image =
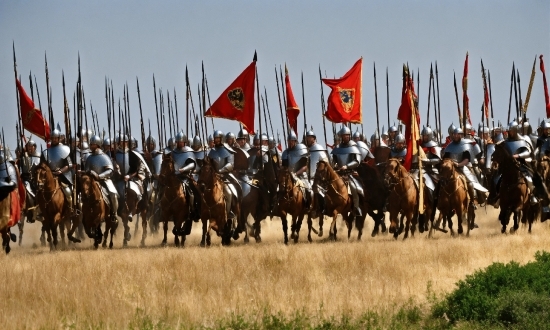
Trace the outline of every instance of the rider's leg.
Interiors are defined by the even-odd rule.
[[[118,198],[117,193],[109,192],[109,196],[111,204],[110,213],[111,220],[112,222],[116,222],[117,220],[116,215],[118,208]]]
[[[530,203],[533,205],[538,203],[538,200],[535,195],[535,186],[534,186],[532,178],[530,174],[526,172],[522,172],[523,175],[525,179],[527,185],[530,191]]]
[[[357,191],[357,188],[354,183],[351,179],[349,183],[353,201],[355,213],[356,216],[362,216],[362,214],[360,206],[360,200],[359,195]]]
[[[226,212],[228,219],[233,219],[235,218],[235,214],[231,211],[232,207],[233,195],[231,190],[229,186],[229,184],[225,184],[224,187],[224,194],[226,205]]]

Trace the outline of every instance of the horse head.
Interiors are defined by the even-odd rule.
[[[314,186],[318,185],[319,186],[325,186],[326,184],[330,179],[330,170],[331,168],[327,161],[323,160],[320,160],[317,164],[316,173],[315,171],[314,180]]]
[[[35,183],[38,188],[38,190],[43,190],[44,186],[47,185],[51,184],[53,181],[53,175],[49,167],[46,162],[42,161],[35,167],[34,171],[34,175],[33,175],[35,182]]]
[[[453,160],[449,158],[444,158],[446,159],[443,159],[440,165],[440,178],[443,179],[448,179],[452,178],[455,172],[456,165],[453,161]]]
[[[386,163],[385,174],[385,178],[388,183],[391,179],[392,180],[398,179],[403,176],[402,171],[402,165],[401,165],[399,160],[395,158],[390,158]]]
[[[217,173],[214,168],[209,158],[205,157],[201,168],[199,174],[198,180],[197,182],[201,191],[204,191],[205,188],[211,188],[214,184]]]
[[[159,176],[159,183],[163,185],[167,185],[165,184],[169,182],[166,180],[171,180],[173,175],[174,175],[174,166],[171,153],[165,153],[167,154],[163,154],[163,157],[160,171]]]
[[[504,172],[507,172],[511,170],[515,170],[518,171],[520,166],[519,162],[518,162],[508,150],[503,143],[499,143],[495,145],[495,150],[492,155],[493,163],[498,163],[499,168]]]
[[[83,197],[87,197],[95,195],[94,194],[93,186],[95,181],[93,177],[87,174],[82,174],[80,177],[81,190]]]
[[[282,190],[288,190],[292,189],[293,185],[292,175],[290,169],[287,167],[285,167],[284,166],[279,169],[277,179],[278,179],[278,183]]]

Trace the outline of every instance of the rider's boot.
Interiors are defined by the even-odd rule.
[[[64,195],[67,202],[69,206],[69,209],[72,215],[73,211],[72,204],[73,206],[73,200],[71,188],[70,186],[63,186],[62,189]]]
[[[530,191],[530,198],[529,200],[532,206],[538,203],[539,202],[536,196],[535,195],[535,188],[531,178],[526,177],[526,183]]]
[[[111,222],[116,223],[117,221],[116,212],[117,214],[118,206],[118,198],[116,193],[109,193],[110,202],[111,202],[110,214],[110,218]]]

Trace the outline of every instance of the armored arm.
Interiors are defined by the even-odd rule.
[[[183,167],[177,170],[176,169],[176,174],[185,174],[189,173],[194,170],[196,166],[195,162],[191,161],[191,162]]]
[[[110,178],[113,172],[113,171],[112,167],[107,167],[102,173],[98,174],[99,179],[101,180],[108,179]]]
[[[235,155],[231,154],[227,157],[226,162],[226,164],[221,168],[220,168],[218,172],[221,173],[229,173],[233,171],[234,157],[234,156]]]
[[[530,151],[526,148],[520,148],[518,151],[517,155],[519,159],[520,158],[525,159],[530,157],[531,155]]]
[[[434,166],[440,163],[442,161],[439,158],[435,157],[434,158],[430,158],[422,159],[422,163],[426,165],[430,165]]]
[[[351,160],[345,166],[350,170],[357,168],[360,164],[361,160],[360,157],[362,157],[358,154],[350,154],[349,159]]]

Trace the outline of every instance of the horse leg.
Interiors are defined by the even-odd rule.
[[[128,243],[129,240],[130,242],[131,236],[130,231],[130,227],[128,224],[129,219],[130,218],[126,217],[124,218],[123,219],[124,234],[123,243],[123,247],[127,247]]]
[[[140,219],[141,218],[139,213],[138,212],[134,228],[134,236],[137,236],[138,229],[139,225]]]
[[[141,213],[142,223],[142,237],[140,245],[143,247],[145,246],[145,240],[147,237],[148,232],[147,234],[148,223],[146,211],[145,211]],[[137,222],[136,222],[136,226],[139,221],[139,217]]]
[[[163,221],[163,235],[164,233],[163,239],[161,244],[162,246],[166,246],[167,244],[167,238],[168,224],[168,220],[165,218]]]
[[[18,245],[21,246],[22,244],[22,240],[24,224],[25,220],[24,222],[23,217],[20,218],[22,219],[18,222],[19,236],[19,240]]]
[[[308,227],[308,234],[307,239],[308,237],[308,242],[312,242],[311,234],[312,228],[312,220],[310,216],[308,215],[307,223]]]
[[[355,217],[355,225],[358,232],[357,240],[360,241],[361,241],[363,228],[364,228],[364,224],[366,215],[366,213],[364,210],[362,216]]]
[[[415,215],[412,212],[408,212],[405,216],[406,217],[405,224],[405,228],[404,230],[405,232],[403,240],[407,239],[409,234],[409,230],[411,229],[411,224]],[[403,227],[403,214],[401,218],[402,219],[401,222],[400,227]]]
[[[323,227],[325,216],[324,214],[320,214],[319,219],[319,228],[318,237],[322,237],[323,235]]]
[[[282,228],[284,236],[284,244],[288,244],[288,226],[287,217],[287,213],[283,211],[282,214],[281,218],[282,222]]]
[[[109,225],[110,221],[106,221],[105,224],[105,232],[103,233],[102,248],[106,248],[107,238],[108,240],[109,230],[111,225],[110,224]]]
[[[499,214],[499,219],[501,223],[502,227],[501,229],[501,233],[506,233],[506,228],[509,222],[510,214],[510,210],[506,208],[501,208],[501,210]]]
[[[41,230],[41,234],[40,238],[41,246],[45,246],[46,244],[46,230],[44,225],[42,222]]]
[[[303,220],[305,215],[304,214],[300,214],[297,218],[297,222],[295,226],[295,230],[294,243],[298,243],[299,238],[299,234]],[[309,221],[309,216],[308,219]],[[294,220],[294,217],[293,218]]]
[[[404,232],[405,227],[404,223],[405,224],[404,220],[405,218],[405,214],[403,214],[405,213],[401,214],[399,221],[399,225],[398,234],[399,235]]]
[[[207,231],[208,229],[207,224],[208,220],[206,219],[202,219],[202,235],[200,245],[201,247],[205,247],[206,245],[206,241]]]
[[[337,231],[336,224],[338,212],[335,210],[334,210],[332,215],[333,219],[329,230],[329,239],[335,241],[336,241],[336,235]]]
[[[263,220],[258,217],[258,218],[254,218],[254,237],[256,241],[256,243],[260,243],[262,241],[261,238],[261,222]]]
[[[58,231],[57,233],[58,226],[61,227],[63,226],[60,226],[56,223],[50,226],[50,227],[52,235],[53,241],[53,250],[55,250],[57,249],[58,239]]]
[[[372,210],[371,209],[368,213],[371,218],[373,219],[374,223],[374,227],[371,233],[371,237],[376,237],[378,234],[380,230],[380,218],[378,214],[377,214]]]

